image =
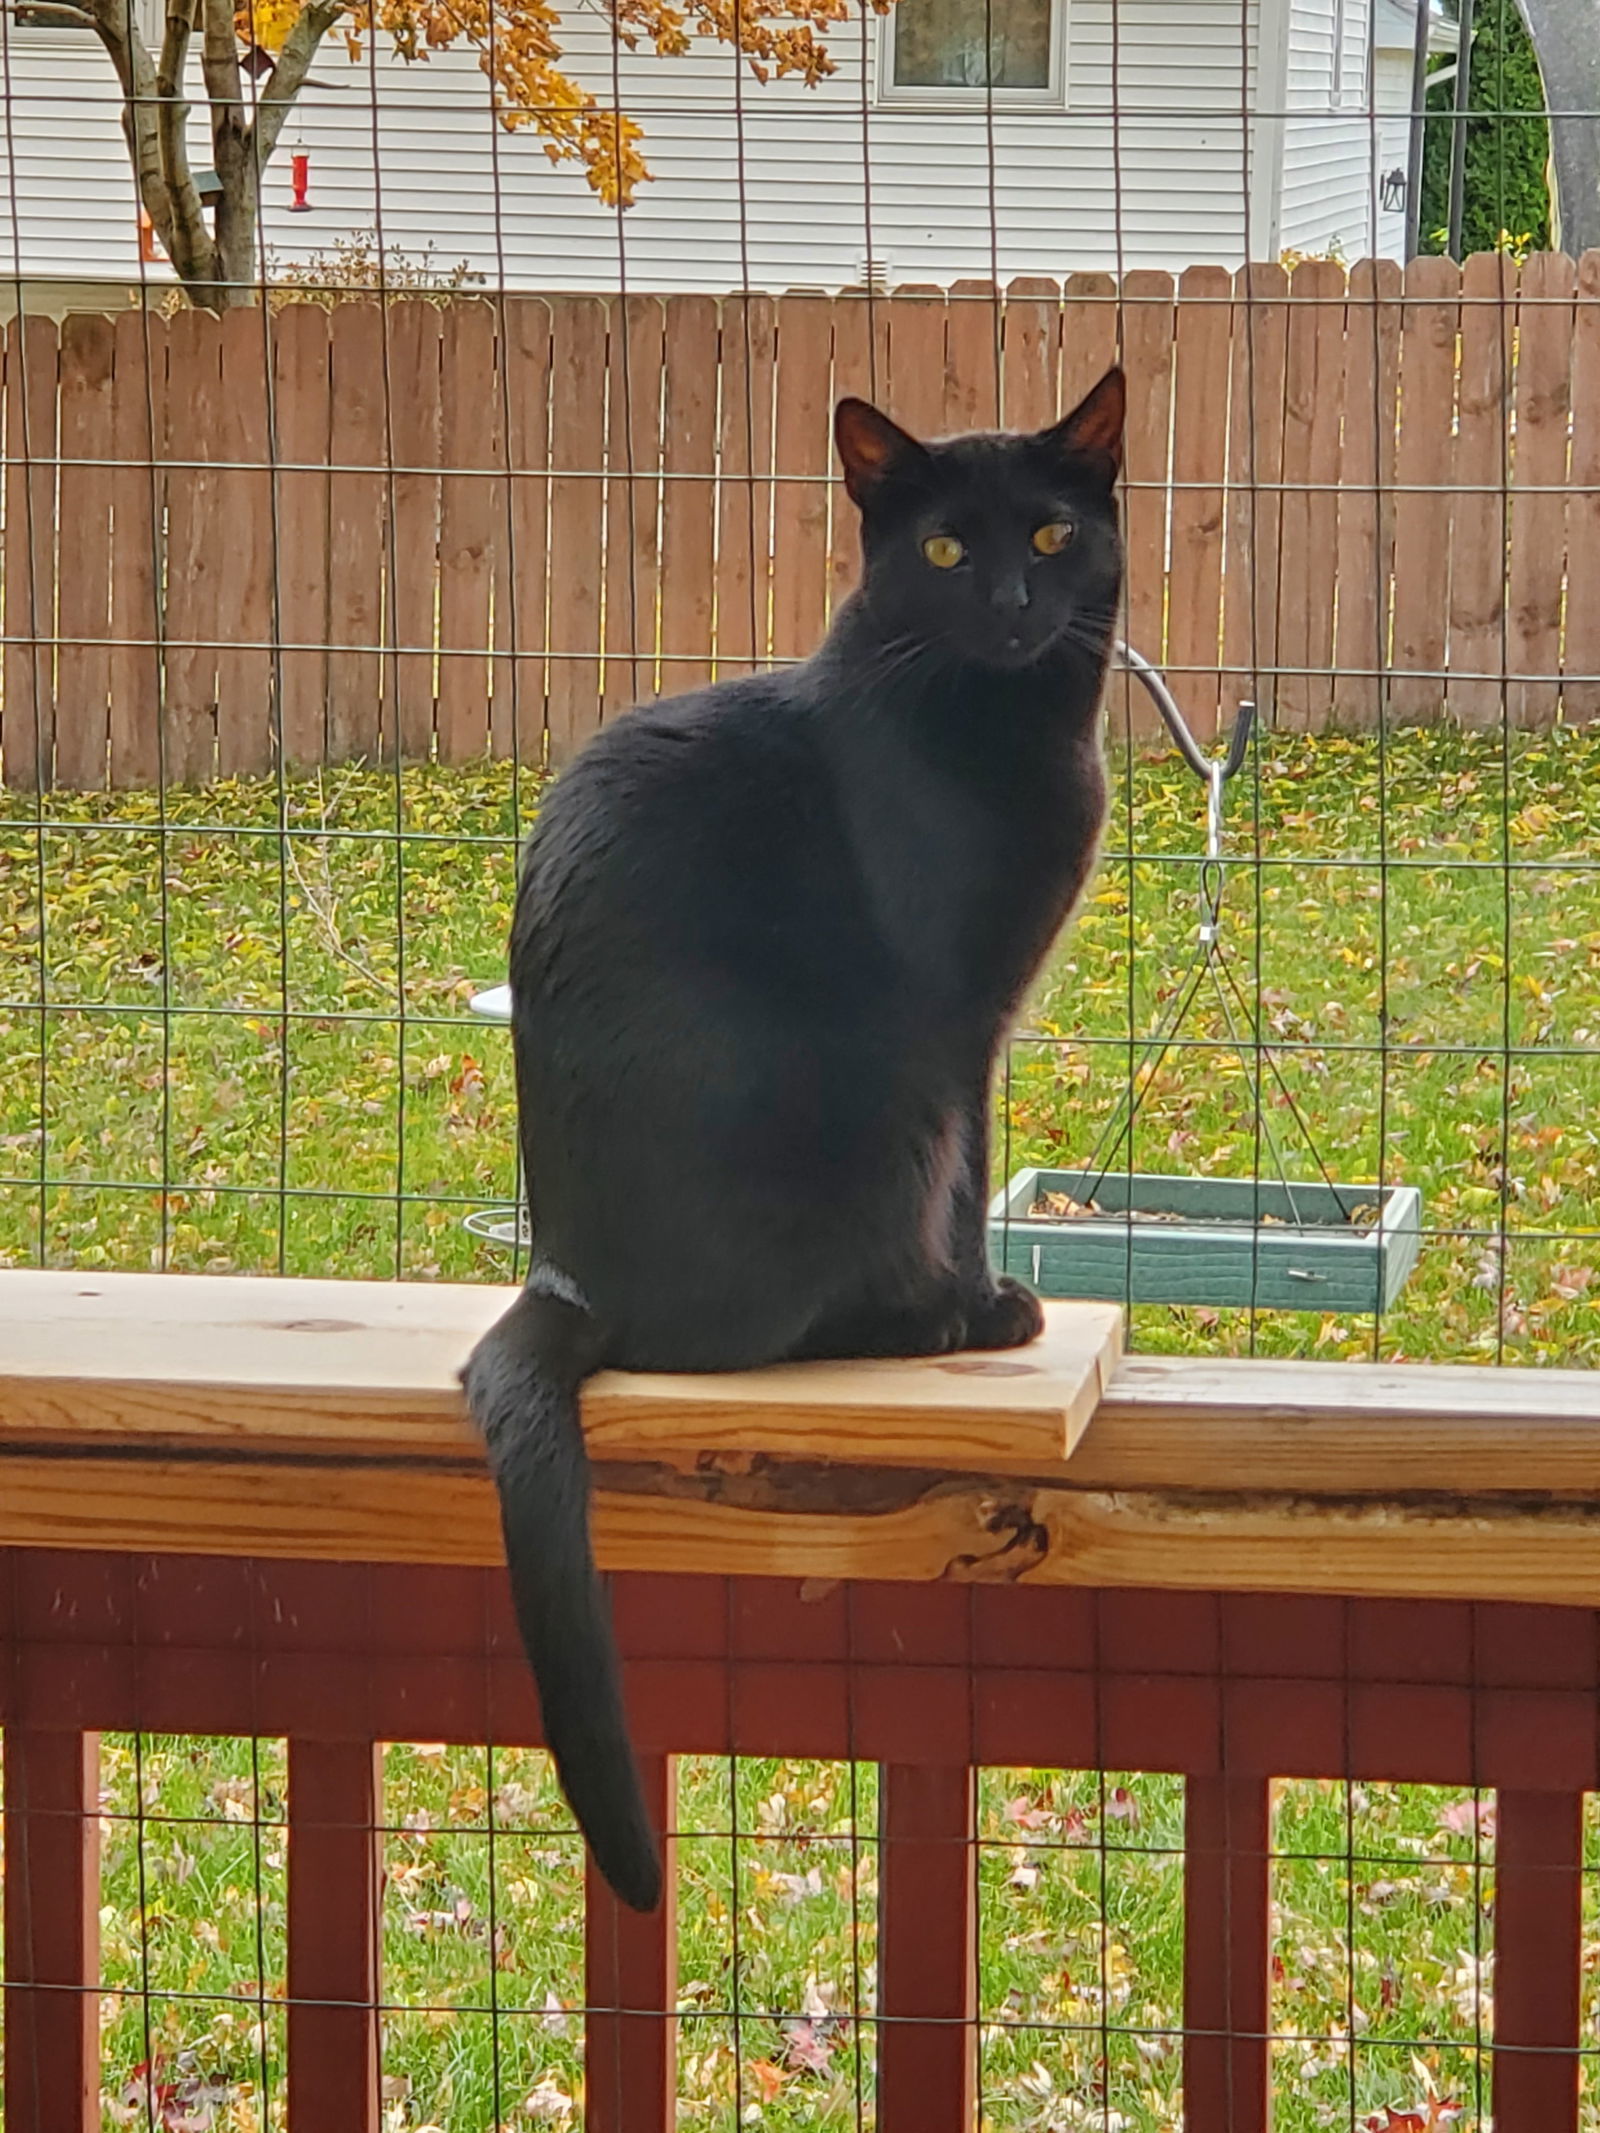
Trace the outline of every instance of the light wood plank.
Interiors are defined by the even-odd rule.
[[[82,1273],[18,1269],[0,1275],[0,1441],[116,1435],[171,1442],[199,1436],[220,1450],[262,1436],[264,1450],[317,1441],[363,1457],[456,1456],[469,1448],[453,1373],[516,1292],[502,1286]],[[1523,1491],[1600,1495],[1600,1373],[1566,1370],[1131,1356],[1115,1362],[1095,1424],[1073,1456],[1072,1479],[1091,1488],[1262,1489],[1345,1494],[1437,1490],[1444,1472],[1459,1493]],[[630,1446],[628,1416],[660,1402],[743,1411],[757,1386],[780,1372],[708,1379],[596,1378],[587,1405],[597,1453],[611,1458]],[[942,1412],[1027,1405],[1026,1380],[973,1372],[965,1357],[906,1363],[804,1366],[813,1383],[832,1371],[932,1385]],[[1004,1360],[1049,1363],[1065,1328],[1109,1307],[1047,1303],[1047,1340]],[[854,1445],[858,1463],[879,1463],[881,1447]],[[780,1406],[790,1394],[755,1394]]]
[[[473,1342],[497,1317],[512,1293],[504,1289],[373,1283],[172,1280],[159,1276],[86,1277],[20,1270],[0,1285],[0,1439],[43,1435],[66,1440],[88,1433],[179,1442],[343,1445],[348,1451],[454,1455],[469,1448],[456,1375]],[[875,1463],[1022,1469],[1066,1458],[1092,1415],[1120,1346],[1120,1314],[1107,1304],[1054,1305],[1046,1337],[1025,1351],[897,1361],[792,1365],[755,1373],[700,1377],[609,1374],[594,1381],[585,1416],[595,1456],[767,1455],[858,1461],[866,1444]]]
[[[1592,1503],[1354,1502],[1289,1495],[1089,1490],[1020,1480],[959,1483],[902,1469],[854,1470],[848,1509],[818,1506],[838,1475],[727,1472],[705,1464],[692,1476],[634,1464],[597,1468],[596,1549],[603,1568],[805,1578],[1071,1584],[1600,1604],[1600,1505]],[[481,1473],[346,1465],[306,1466],[122,1458],[95,1465],[90,1489],[81,1462],[8,1454],[0,1503],[0,1544],[327,1560],[494,1564],[502,1557],[491,1485]]]

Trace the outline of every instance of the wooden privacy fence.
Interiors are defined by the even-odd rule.
[[[1201,731],[1252,689],[1285,726],[1372,725],[1380,716],[1531,725],[1600,713],[1600,472],[1600,255],[1357,263],[1095,274],[890,296],[545,296],[288,306],[274,314],[21,318],[4,350],[3,776],[10,785],[130,786],[268,771],[279,743],[288,764],[388,758],[563,757],[636,696],[806,654],[856,570],[854,518],[832,478],[830,407],[842,392],[870,393],[922,431],[1050,420],[1121,351],[1130,371],[1128,636],[1167,669]]]

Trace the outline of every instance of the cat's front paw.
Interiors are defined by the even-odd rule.
[[[997,1278],[991,1294],[968,1307],[966,1345],[975,1349],[1001,1349],[1021,1346],[1037,1338],[1044,1328],[1044,1315],[1038,1299],[1012,1277],[1003,1275]]]

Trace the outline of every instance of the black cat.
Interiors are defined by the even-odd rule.
[[[1026,1343],[1042,1325],[1036,1300],[988,1267],[985,1234],[990,1078],[1013,1013],[1090,873],[1106,808],[1098,707],[1122,576],[1113,489],[1120,463],[1125,383],[1114,369],[1062,423],[1033,436],[972,435],[924,446],[859,399],[840,403],[835,433],[864,538],[864,577],[815,657],[790,671],[730,681],[637,711],[604,730],[552,789],[524,857],[510,955],[520,1130],[534,1224],[534,1262],[521,1296],[474,1351],[462,1376],[499,1490],[515,1601],[559,1775],[603,1875],[630,1906],[655,1907],[661,1871],[631,1755],[607,1604],[592,1561],[578,1387],[597,1368],[720,1372],[795,1358],[915,1354]]]

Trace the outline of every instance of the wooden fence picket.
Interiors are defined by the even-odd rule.
[[[1123,314],[1123,354],[1129,393],[1124,452],[1123,504],[1126,557],[1126,632],[1129,643],[1145,657],[1160,665],[1166,650],[1166,563],[1169,517],[1170,436],[1175,324],[1175,286],[1169,273],[1135,270],[1126,278]],[[1149,731],[1152,714],[1142,689],[1126,700],[1137,731]]]
[[[666,360],[664,302],[657,296],[629,297],[612,308],[609,370],[606,525],[605,665],[601,718],[624,710],[656,689],[659,606],[662,467],[662,393]]]
[[[330,634],[329,573],[331,477],[326,471],[331,451],[331,322],[328,312],[316,304],[291,304],[277,314],[273,329],[275,445],[278,459],[276,521],[277,627],[281,633],[279,662],[280,746],[289,769],[306,768],[330,759],[327,702]]]
[[[1130,379],[1123,504],[1128,561],[1124,633],[1162,666],[1201,735],[1213,736],[1252,689],[1264,719],[1285,728],[1372,727],[1381,716],[1532,727],[1600,711],[1600,256],[1534,255],[1520,270],[1508,259],[1275,263],[1031,279],[838,295],[529,296],[287,305],[273,313],[16,320],[4,332],[5,515],[0,780],[127,788],[357,760],[568,760],[600,723],[641,698],[808,655],[859,573],[858,521],[837,477],[831,429],[836,398],[862,393],[921,435],[1053,421],[1118,358]],[[1149,704],[1119,681],[1110,708],[1116,731],[1152,732]]]
[[[1233,333],[1229,276],[1224,268],[1187,268],[1179,278],[1175,328],[1174,409],[1170,535],[1169,622],[1166,657],[1173,670],[1170,679],[1176,701],[1203,739],[1215,735],[1218,722],[1224,492],[1228,431],[1230,341]]]
[[[711,677],[716,587],[717,417],[720,323],[717,301],[705,295],[670,297],[666,307],[666,395],[663,419],[664,490],[662,548],[662,690],[675,695],[702,685]]]
[[[109,782],[115,788],[140,789],[155,785],[159,774],[158,732],[161,680],[158,640],[161,626],[158,559],[163,485],[154,440],[162,433],[166,327],[165,321],[131,309],[115,321],[112,406],[112,482],[113,552],[111,578],[111,649],[109,663]]]
[[[462,763],[484,756],[488,751],[493,549],[503,519],[498,484],[489,478],[496,456],[494,312],[480,301],[449,306],[444,315],[441,355],[452,389],[441,395],[440,464],[445,471],[440,482],[438,751],[441,762]],[[457,383],[467,378],[481,378],[484,389],[464,393]]]
[[[72,567],[60,570],[58,608],[59,657],[57,664],[58,723],[55,782],[81,792],[103,788],[108,776],[111,598],[113,567],[112,493],[113,483],[115,326],[111,318],[84,315],[69,317],[62,326],[60,356],[60,517],[73,545]]]
[[[1393,262],[1367,260],[1351,268],[1346,302],[1343,443],[1334,568],[1337,591],[1332,717],[1336,725],[1367,728],[1377,725],[1383,699],[1382,671],[1387,660],[1393,537],[1393,470],[1400,317],[1401,273]]]
[[[1600,717],[1600,572],[1600,251],[1590,250],[1578,263],[1572,366],[1573,413],[1568,506],[1568,598],[1565,621],[1563,710],[1567,720],[1577,723]]]
[[[384,701],[405,758],[425,757],[433,739],[435,705],[434,609],[440,572],[440,421],[443,309],[432,301],[412,300],[391,305],[386,328],[390,384],[388,416],[395,466],[388,503],[392,597],[386,605],[386,640],[390,649]]]
[[[774,305],[766,296],[730,299],[723,312],[715,635],[718,678],[745,673],[765,664],[769,637],[772,502],[773,392],[775,353]]]
[[[1532,256],[1523,267],[1519,294],[1506,651],[1510,677],[1509,715],[1512,725],[1526,728],[1552,725],[1558,710],[1566,536],[1573,338],[1574,262],[1562,253]]]
[[[21,790],[39,789],[51,783],[55,730],[55,662],[58,379],[58,335],[51,320],[19,312],[5,331],[5,480],[6,570],[3,607],[5,638],[3,669],[5,782]]]
[[[331,760],[376,760],[383,739],[382,638],[387,458],[384,320],[377,304],[350,301],[334,307],[330,336],[330,447],[328,579],[328,744]]]
[[[1417,722],[1436,722],[1444,707],[1449,587],[1450,521],[1447,493],[1455,454],[1456,349],[1459,326],[1460,269],[1447,258],[1422,257],[1405,268],[1400,364],[1400,421],[1396,460],[1394,593],[1389,710],[1398,717]]]

